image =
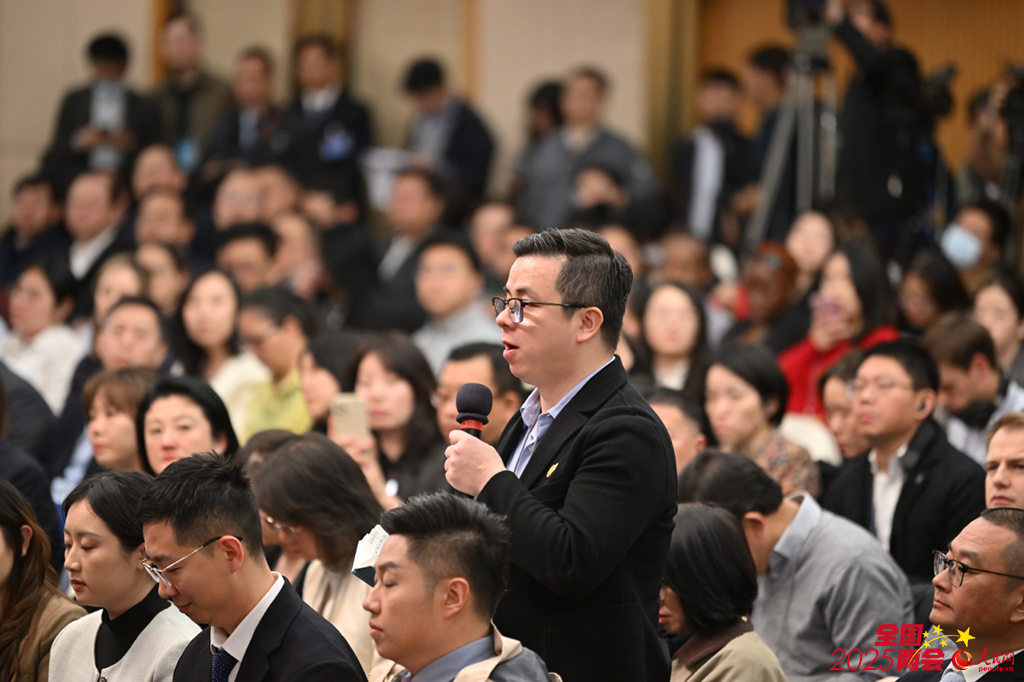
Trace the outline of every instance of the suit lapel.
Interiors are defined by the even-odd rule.
[[[517,446],[522,436],[524,428],[524,423],[522,419],[521,413],[517,411],[509,421],[504,430],[502,435],[499,439],[496,449],[504,462],[507,465]]]
[[[273,601],[256,628],[239,668],[236,682],[261,682],[270,670],[268,656],[279,648],[288,629],[303,604],[291,584],[286,581],[281,591]]]

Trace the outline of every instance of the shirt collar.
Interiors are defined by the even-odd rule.
[[[555,405],[542,415],[550,416],[551,421],[555,419],[562,410],[594,376],[614,361],[614,356],[605,363],[587,376],[575,386]],[[524,424],[528,428],[532,426],[541,415],[542,417],[539,390],[535,388],[521,407],[520,411]]]
[[[452,682],[459,673],[468,666],[481,662],[495,656],[494,637],[489,634],[487,636],[463,646],[447,654],[427,665],[416,675],[410,678],[408,682]]]
[[[769,572],[774,572],[799,555],[807,539],[822,517],[822,510],[810,494],[801,492],[790,496],[788,500],[799,502],[800,506],[796,514],[773,548],[769,560]]]
[[[284,587],[284,579],[280,574],[274,573],[276,580],[264,596],[239,624],[230,635],[220,628],[211,626],[210,643],[212,653],[219,649],[225,650],[237,661],[242,661],[258,626],[271,605]]]
[[[891,468],[894,463],[902,469],[904,469],[904,460],[909,448],[909,442],[897,450],[896,454],[890,462],[890,476],[892,472]],[[869,451],[868,460],[872,475],[876,475],[879,471],[877,461],[877,450],[873,448]]]

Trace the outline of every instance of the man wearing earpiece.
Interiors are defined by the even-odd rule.
[[[944,430],[932,417],[939,386],[938,364],[919,341],[907,337],[877,345],[867,350],[853,382],[853,401],[861,431],[870,443],[870,450],[847,463],[834,481],[822,506],[869,529],[892,555],[914,585],[924,586],[915,592],[915,600],[929,594],[934,571],[932,550],[945,547],[984,507],[985,473],[976,463],[948,443]],[[930,598],[921,607],[930,607]]]

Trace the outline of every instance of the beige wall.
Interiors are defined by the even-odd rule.
[[[206,38],[204,47],[205,61],[211,71],[224,78],[230,79],[237,55],[244,49],[251,46],[260,46],[270,51],[277,65],[276,88],[279,99],[286,99],[288,92],[288,77],[290,66],[290,46],[293,32],[290,0],[191,0],[189,7],[200,18]]]
[[[406,67],[418,57],[429,56],[438,59],[444,66],[452,83],[458,88],[461,84],[463,61],[461,0],[363,0],[356,3],[349,68],[353,93],[371,107],[377,145],[387,146],[402,145],[413,110],[402,93],[401,84]]]
[[[0,224],[5,224],[9,208],[9,189],[17,176],[34,170],[51,136],[61,98],[68,88],[81,84],[88,77],[84,51],[90,38],[101,31],[115,30],[127,38],[132,55],[129,79],[134,85],[146,85],[150,53],[151,7],[149,2],[136,0],[0,0]]]
[[[477,105],[499,140],[499,154],[493,186],[498,191],[506,190],[509,173],[525,141],[526,99],[538,81],[561,76],[574,67],[583,64],[595,65],[609,76],[612,86],[607,114],[608,123],[642,148],[647,143],[647,116],[645,22],[645,0],[561,0],[554,2],[547,0],[478,0],[480,21],[479,90]]]

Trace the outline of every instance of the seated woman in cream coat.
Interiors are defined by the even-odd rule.
[[[736,520],[724,509],[704,504],[683,504],[677,513],[661,593],[659,621],[670,636],[669,647],[672,654],[671,682],[738,682],[744,680],[758,680],[762,682],[787,682],[775,655],[754,631],[748,616],[758,592],[756,572],[743,532]]]
[[[103,472],[82,482],[64,499],[65,529],[65,567],[79,603],[100,609],[67,626],[53,643],[49,663],[49,682],[93,682],[99,678],[109,682],[145,680],[153,682],[171,682],[177,662],[186,645],[199,633],[199,627],[158,593],[159,587],[141,563],[144,557],[142,524],[137,521],[136,504],[153,480],[150,475],[136,471]]]
[[[253,488],[261,510],[276,531],[282,547],[310,561],[302,588],[302,599],[334,625],[346,639],[366,672],[385,660],[378,655],[369,630],[369,614],[361,606],[371,587],[351,574],[356,547],[360,539],[376,525],[382,511],[358,465],[338,446],[321,434],[307,433],[285,443],[265,462],[253,481]]]

